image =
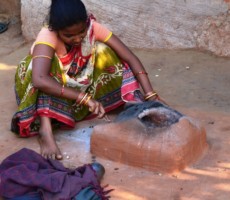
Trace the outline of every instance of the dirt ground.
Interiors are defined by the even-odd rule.
[[[68,167],[73,167],[88,163],[95,159],[105,166],[106,173],[102,183],[110,185],[110,188],[116,189],[111,194],[113,200],[230,200],[230,194],[230,88],[230,62],[229,58],[222,58],[214,56],[208,53],[191,50],[178,51],[158,50],[147,51],[134,49],[134,53],[141,59],[147,70],[152,83],[161,96],[168,102],[170,106],[185,114],[195,118],[205,127],[207,134],[207,139],[209,146],[207,152],[195,163],[179,173],[169,174],[163,174],[129,166],[99,158],[94,158],[89,151],[89,143],[92,126],[103,122],[97,119],[77,124],[75,129],[70,131],[57,131],[55,134],[59,145],[65,157],[63,163]],[[25,43],[23,38],[20,34],[20,25],[9,26],[8,30],[0,35],[0,133],[0,160],[24,147],[32,149],[39,152],[39,148],[36,137],[25,139],[17,138],[10,130],[10,124],[11,118],[16,108],[16,103],[13,89],[14,75],[17,63],[27,54],[31,43]],[[111,118],[115,117],[116,113],[110,113]]]

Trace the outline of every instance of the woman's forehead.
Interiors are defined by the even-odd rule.
[[[65,28],[61,30],[60,31],[64,33],[69,33],[67,34],[75,33],[73,34],[79,33],[85,30],[87,26],[86,22],[81,22],[76,24],[75,24],[71,26]]]

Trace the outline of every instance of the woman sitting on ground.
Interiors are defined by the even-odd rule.
[[[137,57],[109,30],[97,22],[92,15],[88,15],[84,5],[80,0],[52,0],[49,14],[48,25],[43,27],[39,33],[31,49],[30,54],[21,61],[17,69],[15,79],[15,87],[18,110],[14,115],[12,121],[12,131],[22,137],[28,137],[39,134],[41,153],[45,158],[62,159],[62,155],[53,135],[53,128],[67,127],[74,128],[76,122],[96,116],[100,118],[108,119],[105,113],[114,109],[126,102],[136,102],[159,99],[159,97],[152,87],[146,71]],[[141,86],[144,96],[140,91],[139,84]]]

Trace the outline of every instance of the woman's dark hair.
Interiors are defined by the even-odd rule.
[[[57,31],[81,22],[86,22],[87,18],[87,12],[85,6],[82,2],[81,0],[52,0],[52,2],[50,8],[48,19],[48,26],[50,30],[52,30]]]

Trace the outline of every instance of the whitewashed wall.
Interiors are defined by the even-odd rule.
[[[93,13],[99,22],[105,25],[121,38],[129,47],[154,49],[153,48],[181,49],[198,48],[208,50],[218,55],[226,56],[230,56],[230,23],[229,0],[140,0],[83,0],[89,11]],[[21,7],[22,29],[23,33],[27,40],[34,39],[41,26],[47,12],[51,0],[21,0],[22,8]]]

